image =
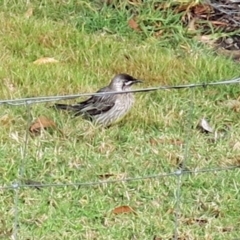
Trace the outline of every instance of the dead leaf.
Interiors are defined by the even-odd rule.
[[[52,120],[45,117],[45,116],[41,116],[37,118],[32,124],[29,129],[30,132],[33,133],[41,133],[39,132],[43,129],[56,127],[56,125]]]
[[[209,124],[205,118],[202,118],[199,122],[197,128],[203,132],[204,133],[213,133],[214,131],[213,129]]]
[[[34,61],[33,64],[39,65],[43,64],[54,63],[58,63],[59,61],[53,58],[47,57],[42,57],[44,58],[40,58]]]
[[[135,211],[130,207],[128,206],[118,206],[120,207],[116,207],[113,211],[112,209],[112,213],[116,214],[131,213],[135,213],[136,215]]]
[[[29,8],[28,9],[25,14],[26,15],[24,15],[26,19],[27,17],[27,19],[31,17],[33,14],[33,8],[31,7]]]
[[[136,31],[140,31],[140,29],[138,24],[133,18],[129,20],[128,23],[129,27]]]

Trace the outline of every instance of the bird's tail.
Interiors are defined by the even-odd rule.
[[[77,104],[76,105],[60,104],[56,104],[52,106],[50,107],[52,107],[59,110],[64,110],[73,112],[74,114],[73,116],[75,117],[81,115],[85,117],[85,118],[90,120],[92,119],[91,116],[90,116],[85,112],[81,112],[81,105]]]
[[[56,104],[51,107],[53,107],[57,109],[65,110],[69,111],[76,110],[76,108],[74,106],[65,104]]]

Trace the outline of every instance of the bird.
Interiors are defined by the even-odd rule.
[[[113,124],[121,120],[129,111],[132,107],[134,103],[134,93],[123,93],[121,94],[113,94],[93,95],[86,100],[73,105],[61,104],[56,104],[53,106],[57,109],[72,111],[75,117],[80,115],[96,124],[101,126],[108,127]],[[125,73],[121,73],[114,76],[111,81],[109,85],[98,90],[96,93],[119,92],[127,91],[131,90],[132,85],[143,82],[141,80],[137,79]]]

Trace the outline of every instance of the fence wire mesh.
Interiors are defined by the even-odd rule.
[[[22,221],[19,218],[19,202],[21,198],[20,191],[24,191],[24,189],[37,188],[37,189],[48,188],[81,187],[86,187],[88,188],[99,185],[107,185],[119,183],[139,181],[152,179],[159,180],[168,177],[176,177],[176,182],[174,198],[175,202],[174,211],[174,225],[171,238],[175,240],[180,239],[179,230],[181,214],[181,202],[185,200],[181,195],[181,191],[183,183],[183,176],[185,175],[207,173],[216,173],[222,171],[233,171],[239,168],[239,165],[222,167],[215,167],[190,170],[187,167],[187,162],[190,157],[191,133],[191,129],[192,125],[188,124],[184,130],[184,139],[185,139],[183,159],[181,163],[181,167],[171,172],[167,172],[156,174],[151,174],[135,177],[123,177],[118,179],[83,182],[82,181],[70,182],[59,182],[55,183],[43,181],[44,182],[23,181],[25,173],[28,153],[29,141],[29,127],[31,124],[31,106],[35,104],[62,100],[73,99],[81,97],[90,96],[94,94],[97,95],[102,95],[107,93],[83,93],[79,94],[62,96],[50,96],[28,98],[0,100],[0,105],[19,106],[23,106],[26,108],[27,116],[27,120],[25,128],[25,135],[24,140],[21,144],[22,146],[19,155],[21,156],[21,160],[18,166],[18,177],[14,180],[12,184],[4,183],[0,187],[0,191],[13,191],[13,216],[11,239],[17,240],[18,239],[23,239],[19,230]],[[133,90],[128,92],[138,93],[141,92],[145,93],[155,91],[170,89],[184,89],[182,88],[192,89],[199,87],[207,87],[221,85],[236,84],[240,84],[240,78],[236,78],[231,80],[214,82],[208,83],[190,84],[174,86],[160,86],[149,88]],[[193,90],[191,90],[191,101],[186,118],[187,122],[191,123],[194,106]],[[124,92],[113,92],[108,94],[121,94]]]

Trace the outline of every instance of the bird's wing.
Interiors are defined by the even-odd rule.
[[[72,105],[72,106],[76,112],[75,115],[80,115],[84,114],[92,116],[95,115],[101,114],[108,111],[115,105],[116,97],[118,95],[110,94],[107,94],[99,96],[95,95],[94,95],[88,99],[75,105]],[[109,87],[105,87],[96,92],[98,93],[102,92],[106,92],[112,91]]]

